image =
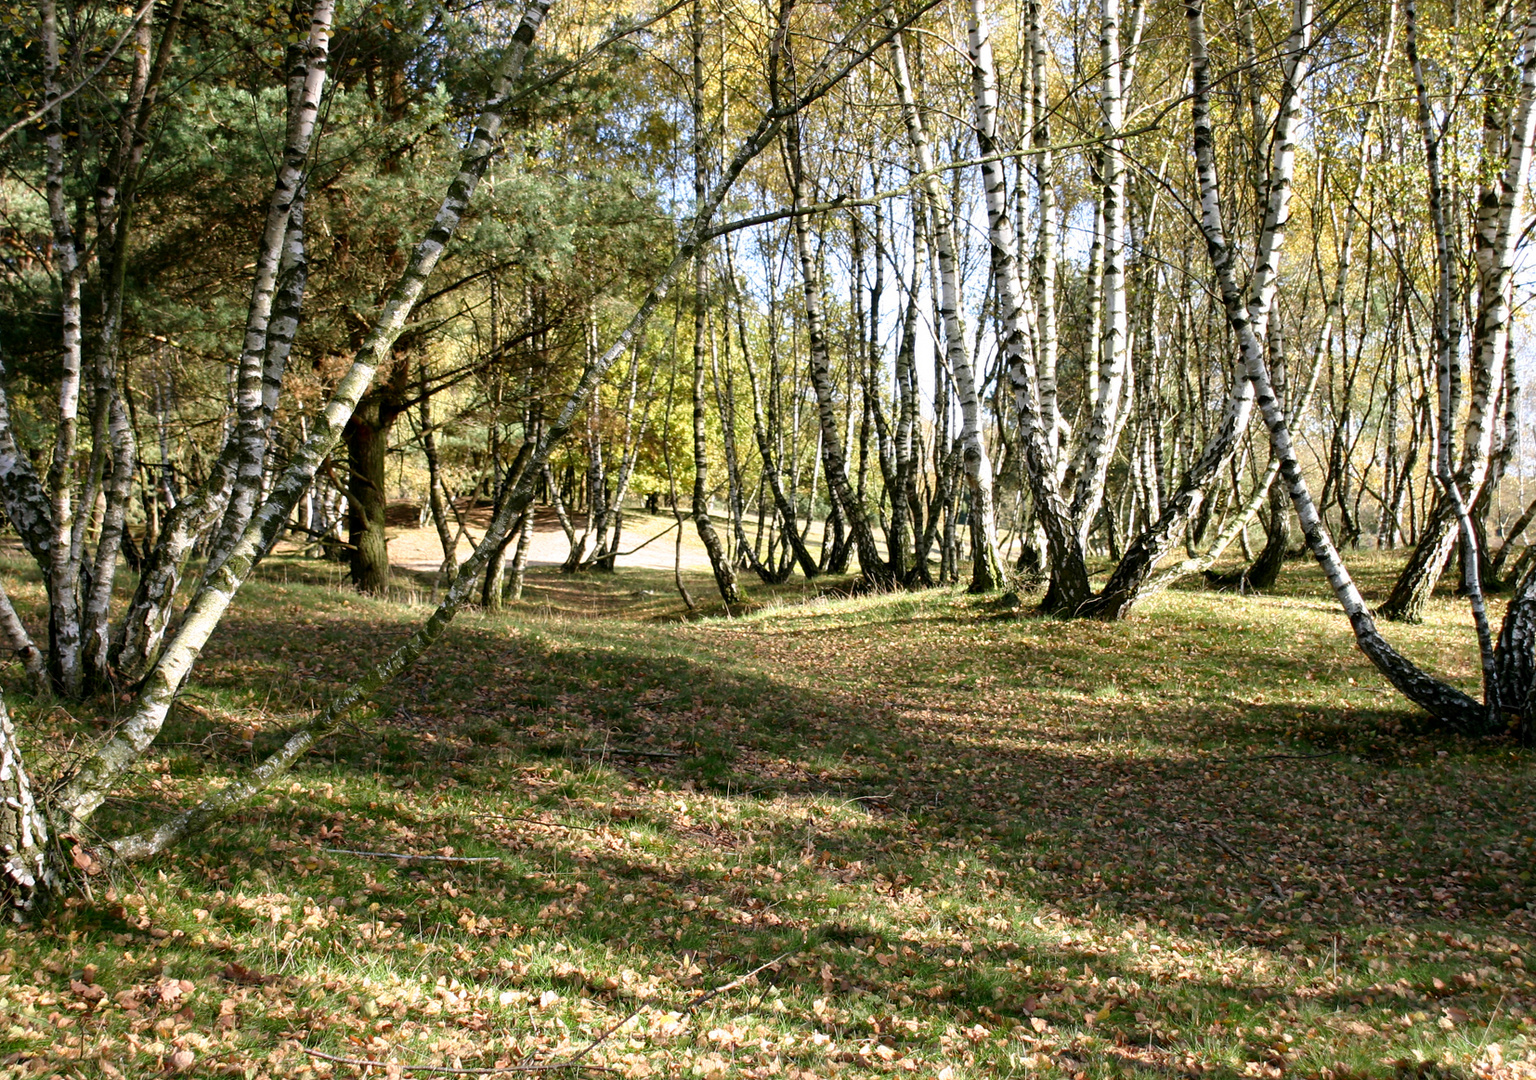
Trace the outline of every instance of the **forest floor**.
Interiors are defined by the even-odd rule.
[[[948,590],[842,599],[807,586],[755,589],[751,613],[683,621],[669,572],[636,569],[605,576],[532,571],[526,602],[502,615],[464,614],[436,651],[255,806],[160,861],[87,879],[91,891],[29,926],[0,931],[0,1075],[417,1076],[518,1067],[661,1077],[1233,1077],[1536,1076],[1536,990],[1525,959],[1536,945],[1536,779],[1530,751],[1428,732],[1364,662],[1314,566],[1296,562],[1273,597],[1179,590],[1149,601],[1126,623],[1057,622]],[[272,750],[288,728],[408,633],[428,607],[350,595],[328,564],[285,558],[269,562],[216,635],[161,741],[99,823],[108,831],[158,816]],[[1466,686],[1476,682],[1475,648],[1462,606],[1443,599],[1422,626],[1387,628],[1407,654]],[[7,692],[34,752],[112,719],[16,696]],[[1365,590],[1379,597],[1394,566],[1362,555]],[[34,578],[15,593],[34,618],[41,593]]]

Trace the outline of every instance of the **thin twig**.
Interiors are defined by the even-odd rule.
[[[1487,1042],[1492,1025],[1501,1009],[1508,992],[1503,992],[1485,1027],[1484,1032],[1473,1055],[1474,1062],[1482,1052],[1484,1046]]]
[[[392,858],[400,860],[422,860],[455,863],[478,863],[503,861],[501,857],[467,857],[358,850],[323,848],[323,852],[375,858]]]
[[[1266,872],[1256,868],[1247,855],[1235,848],[1211,831],[1206,830],[1207,837],[1225,853],[1238,860],[1269,881],[1277,897],[1283,900],[1286,896],[1285,891],[1279,880]]]
[[[1276,760],[1313,760],[1344,756],[1348,752],[1342,751],[1311,754],[1289,754],[1283,753],[1260,755],[1251,757],[1223,758],[1212,759],[1214,763],[1225,764],[1240,764]]]
[[[691,1014],[708,1001],[741,985],[754,977],[761,972],[777,964],[795,954],[799,950],[792,950],[783,953],[740,977],[730,982],[701,994],[686,1006],[683,1011],[683,1015]]]
[[[593,1066],[578,1066],[580,1060],[621,1028],[625,1026],[643,1011],[646,1006],[642,1004],[624,1018],[613,1025],[591,1041],[584,1048],[562,1063],[565,1067],[572,1067],[593,1068]]]
[[[680,755],[676,752],[660,751],[651,751],[611,746],[604,747],[592,747],[582,748],[578,753],[662,758],[676,758]]]
[[[519,816],[502,815],[501,820],[513,821],[551,828],[585,831],[597,834],[605,833],[605,829],[563,823],[542,821],[537,819]]]
[[[524,1064],[496,1067],[456,1067],[402,1064],[365,1059],[347,1058],[329,1054],[309,1048],[301,1048],[304,1054],[327,1061],[367,1068],[394,1069],[404,1072],[419,1072],[462,1075],[483,1075],[525,1072],[554,1072],[573,1068],[590,1071],[610,1073],[614,1070],[598,1065],[578,1064],[574,1061],[533,1065]]]

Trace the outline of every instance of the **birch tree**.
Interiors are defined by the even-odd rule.
[[[1453,457],[1444,426],[1458,421],[1465,380],[1460,363],[1461,290],[1440,271],[1437,276],[1434,327],[1437,368],[1444,386],[1435,471],[1441,492],[1431,518],[1382,610],[1389,619],[1418,622],[1460,530],[1459,498],[1469,508],[1479,502],[1492,465],[1498,399],[1505,372],[1515,248],[1522,230],[1517,218],[1532,151],[1532,74],[1528,52],[1528,25],[1520,26],[1516,56],[1505,65],[1494,65],[1484,94],[1483,137],[1485,159],[1496,179],[1480,186],[1474,218],[1473,262],[1476,268],[1477,294],[1472,339],[1468,352],[1470,384],[1459,455]],[[1447,218],[1452,212],[1448,185],[1437,177],[1443,130],[1450,118],[1437,120],[1419,47],[1415,41],[1413,67],[1420,128],[1425,143],[1432,217]],[[1460,257],[1455,238],[1443,234],[1452,227],[1447,219],[1434,224],[1437,266],[1442,264],[1440,249],[1445,246],[1444,260]],[[1502,104],[1501,77],[1519,71],[1515,108],[1508,112]],[[1449,464],[1455,482],[1448,486],[1440,475]]]
[[[439,206],[433,225],[414,251],[362,347],[284,469],[221,564],[206,578],[148,676],[128,719],[86,755],[49,801],[49,816],[76,836],[125,772],[156,742],[173,698],[191,670],[198,653],[339,438],[343,425],[365,392],[453,235],[496,147],[505,112],[516,99],[515,81],[549,3],[532,0],[506,53],[454,179]],[[682,271],[692,263],[711,233],[713,218],[739,175],[754,158],[776,141],[786,120],[824,95],[885,41],[877,32],[871,44],[860,40],[871,28],[865,19],[827,49],[800,90],[788,102],[775,98],[739,145],[702,201],[665,268],[610,345],[593,353],[561,406],[523,457],[489,528],[426,625],[309,723],[301,726],[278,752],[246,776],[214,793],[192,809],[145,832],[106,843],[103,848],[121,858],[145,857],[225,814],[271,782],[317,742],[335,733],[352,707],[422,655],[472,595],[487,564],[523,526],[538,478],[545,475],[550,451],[564,439],[617,357],[630,350]],[[771,57],[782,49],[791,7],[786,5],[767,48]],[[24,791],[25,771],[12,755],[16,767],[5,774],[8,795]],[[30,852],[24,833],[8,828],[3,841],[16,851]]]
[[[923,197],[923,223],[932,234],[940,285],[939,307],[948,370],[955,382],[962,418],[959,440],[972,507],[973,561],[970,590],[984,593],[1000,586],[1005,580],[997,545],[992,466],[982,435],[981,406],[964,325],[960,276],[952,219],[907,69],[905,51],[898,36],[891,44],[891,68]],[[995,125],[996,89],[987,30],[973,6],[969,36],[977,102],[978,134],[984,157]],[[1000,162],[987,177],[989,214],[993,198],[1004,200]]]
[[[1233,329],[1244,342],[1245,368],[1254,387],[1274,452],[1310,550],[1324,572],[1353,629],[1358,647],[1398,691],[1447,725],[1470,732],[1485,732],[1497,725],[1501,692],[1497,657],[1487,664],[1486,701],[1480,702],[1418,668],[1385,640],[1346,568],[1315,505],[1295,451],[1288,420],[1274,391],[1265,354],[1235,301],[1238,286],[1229,271],[1223,270],[1225,242],[1221,227],[1221,203],[1212,151],[1211,82],[1202,0],[1192,0],[1187,6],[1192,61],[1195,150],[1201,180],[1202,224]],[[1523,655],[1530,645],[1531,598],[1524,592],[1508,611],[1503,639],[1509,643],[1510,655],[1506,664],[1511,683],[1519,683],[1522,664],[1525,682],[1509,699],[1524,702],[1529,691],[1530,660]],[[1406,0],[1405,19],[1411,62],[1416,62],[1416,16],[1412,0]],[[1528,33],[1522,41],[1522,53],[1536,44]],[[1298,20],[1308,1],[1298,0]]]

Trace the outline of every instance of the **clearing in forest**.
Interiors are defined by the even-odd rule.
[[[1536,1076],[1530,961],[1536,809],[1528,750],[1459,742],[1429,733],[1362,659],[1314,567],[1293,564],[1282,596],[1166,593],[1124,623],[1055,622],[945,590],[841,599],[786,592],[741,617],[679,621],[669,573],[636,569],[605,577],[533,571],[525,604],[501,616],[463,615],[441,646],[252,809],[129,877],[91,879],[91,893],[0,939],[0,1075],[352,1076],[562,1065],[639,1077]],[[160,746],[107,813],[106,831],[193,801],[207,777],[245,767],[421,618],[419,606],[346,594],[313,561],[274,560],[215,637]],[[1444,601],[1421,627],[1396,630],[1407,652],[1466,686],[1478,678],[1462,609]],[[17,700],[18,727],[40,748],[77,723],[60,708]],[[1391,569],[1382,562],[1364,575],[1379,590]],[[35,576],[19,602],[40,602]]]

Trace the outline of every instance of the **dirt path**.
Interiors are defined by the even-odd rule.
[[[629,509],[625,514],[621,550],[632,554],[621,554],[616,563],[618,567],[669,570],[674,566],[675,548],[674,519],[669,515],[653,515]],[[391,566],[414,571],[433,571],[441,564],[442,550],[435,528],[390,527],[388,542]],[[536,510],[528,564],[533,567],[562,565],[569,553],[569,543],[554,511],[548,507]],[[685,520],[681,567],[686,571],[710,571],[708,557],[691,522]],[[466,524],[474,539],[460,539],[457,554],[461,562],[471,554],[489,522],[490,508],[478,507],[466,513]],[[509,563],[516,545],[508,549]]]

